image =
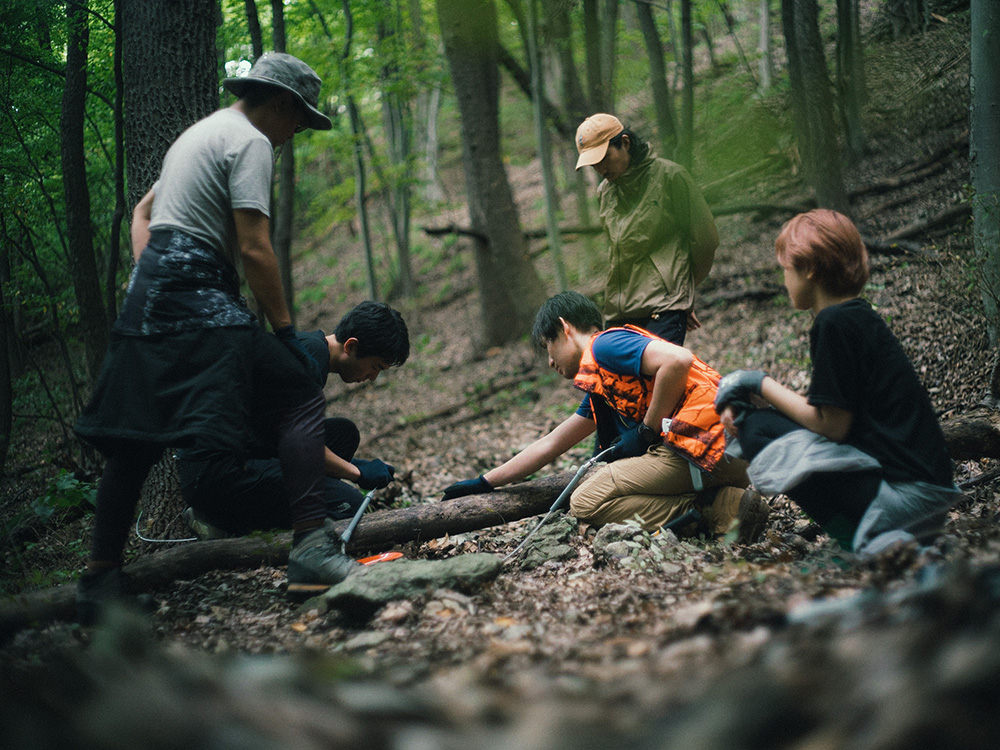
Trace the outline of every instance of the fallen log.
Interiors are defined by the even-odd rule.
[[[348,546],[349,554],[380,551],[399,544],[426,541],[446,535],[453,535],[508,523],[545,512],[574,475],[566,472],[502,488],[487,494],[469,496],[446,502],[434,502],[401,509],[377,511],[365,516],[356,528]],[[240,538],[187,543],[141,557],[124,567],[130,593],[134,594],[162,588],[179,579],[192,578],[212,570],[252,569],[261,565],[286,565],[291,539],[291,532],[255,535]],[[24,628],[40,627],[57,620],[75,619],[75,583],[17,595],[0,603],[0,643]],[[350,522],[345,520],[336,523],[336,531],[341,534]]]
[[[1000,458],[1000,412],[984,409],[968,414],[957,416],[942,422],[942,428],[950,457],[954,460],[969,460],[983,458]]]

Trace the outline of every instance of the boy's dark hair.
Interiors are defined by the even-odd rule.
[[[623,140],[623,136],[628,136],[631,144],[628,149],[630,160],[630,164],[638,163],[644,160],[650,151],[650,145],[630,128],[625,127],[623,131],[609,140],[609,146],[622,147]]]
[[[407,327],[400,313],[384,303],[369,300],[360,303],[342,317],[334,332],[338,342],[343,343],[352,337],[358,340],[357,357],[378,356],[391,366],[401,366],[408,358],[410,346]]]
[[[549,298],[541,307],[536,315],[531,336],[532,343],[539,348],[544,348],[547,342],[555,340],[562,328],[560,317],[580,330],[585,332],[592,329],[603,330],[602,314],[593,301],[580,293],[573,291],[566,291]]]

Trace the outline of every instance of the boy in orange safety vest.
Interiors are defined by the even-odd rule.
[[[739,543],[750,543],[758,537],[766,524],[769,509],[758,493],[749,488],[745,461],[725,457],[723,428],[713,406],[719,375],[687,349],[666,341],[642,329],[629,326],[604,330],[600,311],[592,301],[577,292],[564,292],[549,299],[536,314],[532,340],[548,352],[549,365],[586,394],[576,412],[554,429],[503,464],[474,479],[457,482],[444,490],[444,500],[486,492],[531,475],[596,431],[601,449],[614,445],[607,464],[585,479],[570,497],[570,512],[580,520],[597,525],[636,519],[649,531],[675,520],[696,505],[713,533],[722,535],[739,519]]]

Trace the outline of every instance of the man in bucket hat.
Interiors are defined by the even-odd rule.
[[[330,129],[331,121],[317,108],[321,80],[307,64],[288,54],[272,53],[261,57],[245,77],[226,79],[223,83],[239,100],[192,125],[168,148],[158,180],[135,207],[131,229],[135,267],[92,400],[77,422],[75,431],[102,451],[106,464],[99,487],[90,561],[77,587],[78,619],[92,622],[105,604],[131,592],[121,573],[122,554],[143,482],[168,445],[196,452],[204,445],[225,446],[236,452],[246,450],[253,413],[274,425],[293,526],[289,571],[289,588],[330,586],[356,570],[358,565],[340,553],[339,538],[328,534],[323,497],[323,397],[314,374],[319,368],[295,336],[270,238],[269,208],[274,149],[305,128]],[[266,334],[240,294],[239,267],[275,335]]]

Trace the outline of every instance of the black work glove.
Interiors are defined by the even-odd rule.
[[[494,491],[494,487],[482,475],[472,479],[460,481],[451,485],[444,489],[443,500],[451,500],[469,495],[486,493]]]
[[[767,373],[757,370],[736,370],[723,377],[720,381],[714,403],[714,407],[717,413],[721,413],[727,406],[732,408],[735,416],[739,416],[748,409],[754,408],[751,397],[753,395],[760,396],[762,383]]]
[[[607,455],[607,461],[612,462],[624,458],[644,455],[651,446],[662,442],[662,435],[644,424],[640,425],[622,434],[612,446],[613,450]]]
[[[381,489],[387,486],[394,478],[394,467],[377,459],[368,460],[358,459],[352,459],[351,463],[359,469],[361,475],[357,481],[357,485],[365,490]]]
[[[320,363],[313,358],[298,338],[295,326],[291,324],[274,330],[274,334],[278,339],[304,366],[307,372],[322,385],[325,374]]]

